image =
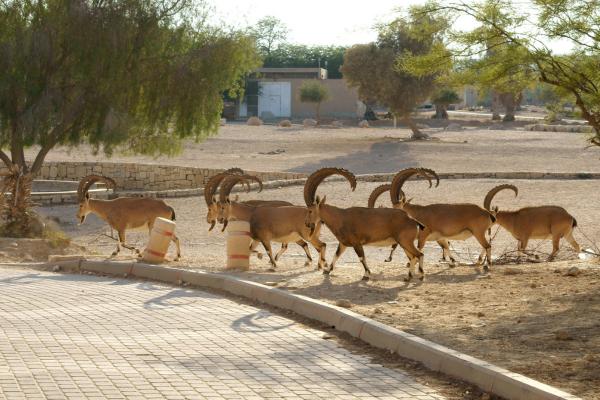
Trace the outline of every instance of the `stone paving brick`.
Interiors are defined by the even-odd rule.
[[[386,398],[405,399],[442,399],[434,390],[418,383],[398,369],[391,370],[370,362],[367,356],[352,353],[334,342],[322,339],[322,332],[299,324],[282,316],[209,293],[153,283],[96,277],[87,275],[65,275],[0,268],[0,398],[113,399],[358,399]]]

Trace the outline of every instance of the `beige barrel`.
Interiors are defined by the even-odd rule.
[[[231,220],[228,222],[227,233],[227,268],[236,269],[241,269],[245,270],[249,269],[249,260],[250,252],[249,248],[251,243],[250,226],[248,221]]]
[[[156,218],[151,232],[148,244],[143,253],[142,259],[146,262],[151,263],[160,263],[164,262],[165,256],[168,250],[171,241],[175,231],[176,222],[160,217]]]

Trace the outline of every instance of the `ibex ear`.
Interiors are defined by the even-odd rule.
[[[315,200],[315,204],[319,204],[321,201],[320,196],[317,195]]]
[[[235,195],[234,200],[236,202],[238,202],[239,198],[239,196],[237,195]]]
[[[86,192],[85,195],[85,199],[88,200],[90,199],[90,197],[89,193]]]
[[[212,196],[212,204],[218,203],[217,202],[216,196]]]
[[[319,205],[325,204],[326,200],[326,194],[321,200],[319,204],[321,204]]]
[[[407,203],[409,203],[414,199],[412,198],[411,198],[407,200]]]
[[[497,213],[499,211],[499,207],[497,206],[496,205],[493,209],[493,212]]]
[[[226,204],[230,204],[231,203],[229,197],[227,197],[225,201]]]

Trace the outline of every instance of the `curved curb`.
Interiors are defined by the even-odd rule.
[[[56,271],[58,266],[61,270],[69,272],[89,272],[130,277],[130,276],[180,285],[185,283],[195,286],[223,290],[229,293],[265,303],[323,323],[378,348],[386,349],[403,357],[420,362],[428,368],[473,384],[485,391],[512,400],[579,400],[579,398],[558,389],[513,372],[378,322],[348,310],[314,299],[257,283],[236,278],[229,275],[180,269],[134,262],[99,261],[80,259],[51,262],[37,267]]]

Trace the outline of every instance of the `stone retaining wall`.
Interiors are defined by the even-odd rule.
[[[212,169],[149,164],[97,162],[46,162],[37,178],[53,180],[72,180],[77,181],[87,175],[94,174],[104,175],[112,178],[117,182],[118,190],[133,190],[158,191],[199,188],[205,184],[209,178],[222,171],[221,169]],[[295,179],[306,177],[306,174],[278,172],[264,172],[246,171],[249,173],[254,174],[264,181],[287,179]]]

